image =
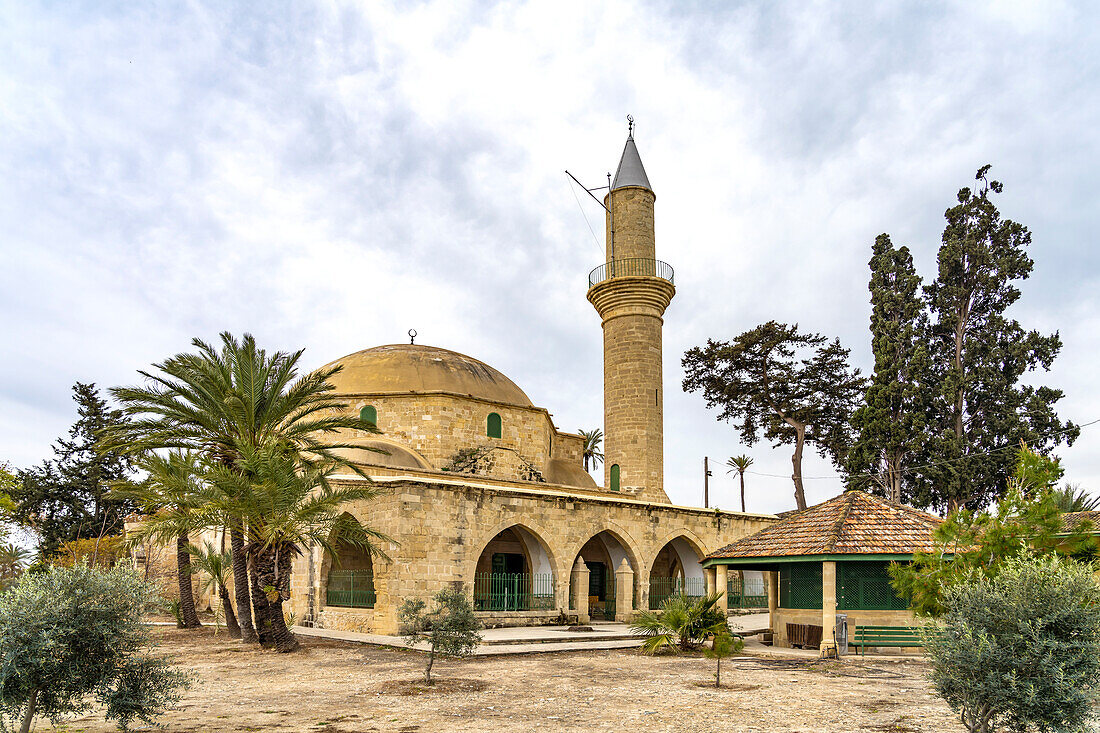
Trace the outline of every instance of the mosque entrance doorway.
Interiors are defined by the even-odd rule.
[[[683,595],[692,598],[703,597],[706,592],[706,583],[701,562],[704,554],[684,537],[678,537],[665,544],[655,558],[651,566],[649,582],[649,607],[653,610],[659,609],[665,600],[676,595]]]
[[[477,611],[520,611],[554,609],[555,605],[553,574],[549,555],[540,539],[525,527],[517,525],[499,532],[483,549],[476,566],[474,581],[474,606]]]
[[[614,620],[616,616],[617,604],[622,601],[618,598],[615,572],[624,558],[636,574],[636,564],[623,545],[614,534],[605,530],[590,538],[582,547],[577,557],[582,558],[589,572],[588,603],[589,614],[593,619],[606,620]],[[633,608],[636,591],[632,582],[630,596],[626,601],[629,608]],[[570,598],[574,590],[571,585]]]

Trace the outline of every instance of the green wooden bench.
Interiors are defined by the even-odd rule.
[[[861,625],[855,627],[855,633],[853,639],[849,641],[849,645],[861,647],[861,656],[865,657],[866,647],[924,647],[920,629],[911,627],[883,626],[865,626]]]

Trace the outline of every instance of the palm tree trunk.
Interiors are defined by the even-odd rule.
[[[273,648],[275,643],[271,632],[270,603],[264,589],[263,559],[259,553],[250,548],[247,552],[249,577],[251,585],[251,592],[252,612],[259,643],[266,648]]]
[[[242,636],[242,632],[233,609],[228,589],[223,585],[219,584],[218,586],[223,612],[225,616],[226,625],[229,636],[234,639],[240,639]]]
[[[276,651],[283,653],[296,651],[300,645],[296,637],[286,626],[282,605],[285,598],[289,598],[289,580],[292,569],[292,553],[283,547],[283,551],[277,554],[277,574],[274,583],[278,590],[278,596],[271,604],[270,612]]]
[[[232,562],[234,582],[234,591],[236,598],[241,638],[244,643],[258,643],[258,637],[253,622],[249,589],[249,578],[246,555],[244,549],[243,533],[238,521],[234,522],[230,529]]]
[[[744,472],[740,472],[740,482],[741,496],[742,512],[746,511],[745,491],[745,487]]]
[[[261,644],[266,647],[272,647],[277,651],[283,653],[295,651],[299,646],[298,641],[286,626],[282,608],[283,599],[288,595],[286,586],[289,579],[291,562],[290,553],[285,551],[280,554],[280,573],[276,573],[275,559],[276,553],[272,547],[265,551],[250,553],[250,572],[253,584],[252,593],[257,622],[257,628]]]
[[[180,601],[180,609],[184,628],[197,628],[202,626],[197,615],[192,587],[192,574],[190,556],[188,552],[189,542],[188,534],[185,532],[177,537],[177,567]]]

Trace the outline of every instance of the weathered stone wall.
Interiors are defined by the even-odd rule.
[[[604,377],[605,487],[612,484],[612,468],[618,466],[620,487],[638,487],[638,495],[650,501],[668,503],[663,487],[663,420],[662,317],[675,293],[672,283],[633,263],[622,263],[615,275],[590,288],[587,296],[601,317],[604,343]],[[645,260],[655,260],[654,219],[654,193],[641,187],[626,187],[609,193],[605,200],[610,209],[607,219],[607,262],[639,258]]]
[[[416,450],[437,469],[447,465],[460,450],[493,446],[510,449],[541,471],[551,457],[566,457],[580,463],[579,437],[557,432],[545,410],[503,404],[466,396],[435,393],[398,395],[359,395],[348,399],[354,415],[370,404],[377,410],[377,426],[383,433],[382,437]],[[490,438],[487,434],[487,420],[490,413],[501,415],[501,438]],[[355,432],[352,437],[365,441],[378,436],[364,430]],[[501,478],[516,478],[502,466]]]
[[[638,609],[648,607],[648,581],[652,565],[661,549],[675,537],[683,537],[701,556],[769,524],[775,519],[767,515],[739,514],[648,503],[624,497],[476,483],[463,484],[423,477],[378,476],[375,480],[387,489],[384,496],[372,502],[348,505],[348,511],[366,526],[382,531],[400,542],[385,547],[390,559],[377,558],[374,563],[376,605],[370,613],[349,609],[325,609],[323,579],[314,572],[315,610],[321,623],[334,626],[355,623],[358,629],[384,633],[396,632],[396,608],[406,597],[428,597],[445,587],[460,587],[470,592],[483,550],[501,531],[518,525],[536,537],[548,558],[555,580],[555,607],[568,612],[569,573],[582,547],[597,534],[607,531],[624,549],[633,570]],[[295,560],[291,604],[300,619],[308,617],[309,557]],[[325,562],[321,551],[315,548],[311,557],[316,570]],[[531,613],[532,619],[558,615]]]
[[[608,261],[632,258],[655,259],[654,211],[655,193],[644,188],[631,186],[618,189],[604,197],[605,206],[610,205],[611,213],[605,215],[605,229],[606,253]],[[612,220],[614,225],[614,242],[611,236]]]
[[[555,433],[553,440],[552,451],[552,458],[557,458],[583,465],[583,457],[584,439],[579,435],[560,431]]]

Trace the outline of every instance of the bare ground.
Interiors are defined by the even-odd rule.
[[[159,627],[154,632],[162,651],[196,673],[198,681],[185,695],[180,707],[160,720],[169,731],[308,731],[314,733],[468,731],[654,731],[901,731],[963,731],[947,706],[932,694],[924,663],[892,660],[825,662],[743,656],[723,663],[723,688],[713,687],[714,662],[699,656],[646,657],[631,651],[597,651],[449,660],[436,663],[437,686],[427,689],[420,682],[424,660],[423,654],[307,638],[298,653],[282,655],[245,647],[207,629],[188,631]],[[60,731],[114,731],[95,714],[67,722]]]

